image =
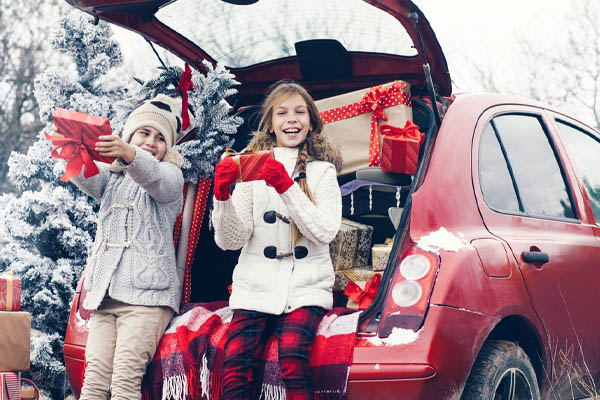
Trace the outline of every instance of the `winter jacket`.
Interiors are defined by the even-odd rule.
[[[123,172],[112,172],[107,164],[97,163],[101,173],[85,180],[81,174],[71,180],[82,190],[100,202],[95,242],[88,259],[84,287],[88,292],[84,302],[84,308],[96,310],[105,296],[133,305],[167,306],[178,312],[183,282],[176,270],[173,230],[176,218],[180,212],[182,202],[183,177],[180,168],[168,162],[159,162],[150,153],[135,147],[136,154],[130,165],[116,162]]]
[[[232,293],[229,302],[231,309],[243,309],[275,314],[286,313],[303,306],[318,306],[328,309],[332,309],[332,289],[335,278],[328,245],[336,235],[341,223],[341,197],[334,165],[328,162],[320,161],[308,161],[306,170],[307,182],[316,201],[312,203],[296,183],[280,195],[262,180],[237,184],[230,199],[221,202],[215,199],[212,217],[216,243],[223,249],[243,249],[233,273]],[[276,159],[284,164],[289,175],[293,177],[298,150],[289,148],[275,148],[274,154]],[[278,217],[273,224],[265,221],[265,213],[275,211],[295,222],[303,237],[293,246],[291,225]],[[272,258],[275,253],[279,258]]]

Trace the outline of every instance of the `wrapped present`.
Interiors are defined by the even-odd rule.
[[[227,157],[231,157],[239,167],[239,174],[237,180],[238,183],[243,182],[255,181],[260,179],[260,169],[266,160],[273,157],[273,151],[264,151],[254,152],[250,151],[237,153],[229,148],[224,154],[222,158]]]
[[[14,400],[21,399],[20,394],[20,372],[0,372],[0,400]]]
[[[372,226],[345,219],[343,219],[343,223],[357,229],[357,235],[356,248],[352,267],[360,267],[368,265],[370,260],[369,255],[370,255],[372,238],[374,228]]]
[[[371,251],[372,257],[372,266],[374,271],[382,271],[386,268],[393,245],[393,239],[386,239],[385,243],[381,244],[376,244],[372,247]]]
[[[65,182],[80,173],[83,167],[84,173],[84,177],[88,178],[99,173],[98,169],[93,160],[95,160],[107,163],[112,163],[115,158],[102,156],[95,151],[95,144],[100,136],[113,134],[112,132],[108,118],[91,115],[66,109],[57,108],[52,116],[54,125],[57,131],[65,137],[52,136],[45,133],[47,139],[51,141],[53,146],[51,154],[53,158],[57,158],[64,159],[68,161],[64,175],[59,179]]]
[[[0,311],[20,311],[21,287],[21,280],[13,275],[11,271],[0,276]]]
[[[370,279],[365,281],[349,281],[344,293],[348,297],[348,301],[345,307],[355,310],[363,310],[369,307],[373,301],[380,287],[382,275],[379,273],[372,272],[372,275]]]
[[[380,165],[381,145],[381,136],[379,130],[380,119],[393,126],[403,126],[407,120],[412,120],[412,106],[410,92],[410,84],[402,81],[395,81],[382,85],[352,92],[317,101],[316,103],[324,123],[323,134],[340,148],[343,158],[343,168],[340,174],[347,174],[367,166]]]
[[[334,270],[339,270],[368,265],[369,257],[371,243],[371,239],[373,232],[373,227],[355,222],[343,218],[339,231],[334,239],[329,246],[331,259],[333,264]]]
[[[373,275],[373,270],[370,265],[363,267],[355,267],[348,269],[335,271],[335,279],[333,289],[333,291],[344,291],[350,281],[357,282],[365,282],[371,279]]]
[[[342,223],[339,230],[335,238],[329,245],[330,256],[331,258],[334,270],[339,270],[351,268],[354,261],[354,252],[357,246],[358,234],[356,228]]]
[[[381,169],[385,172],[391,172],[411,175],[415,174],[417,167],[420,147],[424,138],[424,134],[419,131],[419,126],[407,120],[403,128],[385,124],[381,126],[381,132],[384,136],[383,140],[381,162]]]
[[[0,311],[0,371],[24,371],[29,370],[30,349],[31,314],[27,312],[10,312]]]

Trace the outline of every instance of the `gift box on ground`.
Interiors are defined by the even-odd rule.
[[[21,287],[21,280],[10,272],[0,275],[0,311],[20,311]]]
[[[113,157],[104,157],[94,150],[99,136],[112,134],[109,119],[104,117],[96,116],[76,111],[58,108],[52,115],[54,125],[56,130],[65,137],[53,136],[46,134],[46,138],[52,142],[53,148],[51,154],[53,158],[58,158],[68,160],[65,173],[60,180],[65,182],[80,173],[83,167],[85,179],[100,173],[93,160],[110,163],[116,159]]]
[[[232,150],[228,149],[225,153],[222,158],[229,157],[239,166],[239,174],[236,183],[254,181],[260,179],[260,169],[266,160],[273,157],[272,151],[247,152],[237,153]]]
[[[356,310],[363,310],[370,306],[374,299],[380,287],[382,277],[381,273],[371,271],[371,275],[369,279],[358,281],[350,280],[347,285],[343,293],[348,297],[348,301],[345,308]]]
[[[386,239],[385,243],[381,244],[374,244],[371,250],[372,258],[372,266],[374,271],[382,271],[386,268],[393,245],[393,239]]]
[[[11,400],[20,399],[20,372],[0,372],[0,400]]]
[[[373,227],[355,222],[343,218],[339,230],[334,240],[329,244],[330,254],[334,270],[340,270],[360,266],[364,266],[368,264],[371,243],[371,239],[373,232]]]
[[[0,311],[0,371],[24,371],[29,370],[30,353],[31,314],[27,312],[7,311]]]
[[[395,126],[403,126],[407,120],[412,120],[412,106],[410,92],[410,84],[402,81],[396,81],[382,85],[363,89],[317,101],[316,103],[324,123],[323,134],[340,148],[343,159],[343,167],[341,174],[346,174],[371,165],[380,165],[381,143],[381,136],[379,132],[379,125],[383,123]]]
[[[417,168],[420,148],[424,138],[424,134],[419,131],[419,127],[410,121],[406,121],[405,125],[402,128],[386,124],[381,126],[381,132],[384,136],[383,139],[381,161],[381,168],[384,172],[388,172],[406,174],[410,175],[415,174]]]

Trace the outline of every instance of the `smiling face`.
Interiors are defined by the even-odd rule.
[[[162,133],[161,133],[155,128],[148,126],[143,126],[134,131],[129,142],[131,145],[135,145],[152,154],[157,160],[162,160],[167,150],[167,143]]]
[[[272,129],[276,137],[276,144],[280,147],[297,147],[304,142],[311,127],[310,118],[306,102],[300,94],[296,93],[292,93],[284,96],[278,101],[274,103],[272,113]]]

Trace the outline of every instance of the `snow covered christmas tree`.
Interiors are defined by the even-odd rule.
[[[11,270],[22,279],[22,310],[32,312],[32,329],[31,375],[46,393],[57,400],[65,397],[65,373],[62,350],[71,301],[95,234],[97,203],[71,184],[59,181],[65,167],[50,157],[51,146],[40,131],[39,140],[30,147],[27,154],[13,153],[9,160],[9,179],[23,192],[21,196],[0,195],[0,234],[5,243],[0,249],[0,273]],[[37,76],[35,90],[42,120],[47,122],[46,131],[51,130],[51,113],[59,107],[110,118],[114,133],[120,133],[128,114],[138,103],[159,93],[174,96],[182,69],[175,67],[166,68],[154,79],[138,83],[131,77],[113,78],[122,60],[118,44],[111,39],[112,32],[106,23],[92,24],[92,19],[79,12],[74,12],[63,20],[50,39],[57,50],[74,57],[73,70],[52,68]],[[231,143],[240,120],[229,115],[229,107],[223,99],[236,91],[231,87],[237,83],[224,68],[207,65],[207,75],[194,71],[192,78],[195,90],[189,93],[189,101],[198,127],[195,138],[179,145],[178,149],[184,157],[184,178],[192,183],[211,175],[220,155]]]

